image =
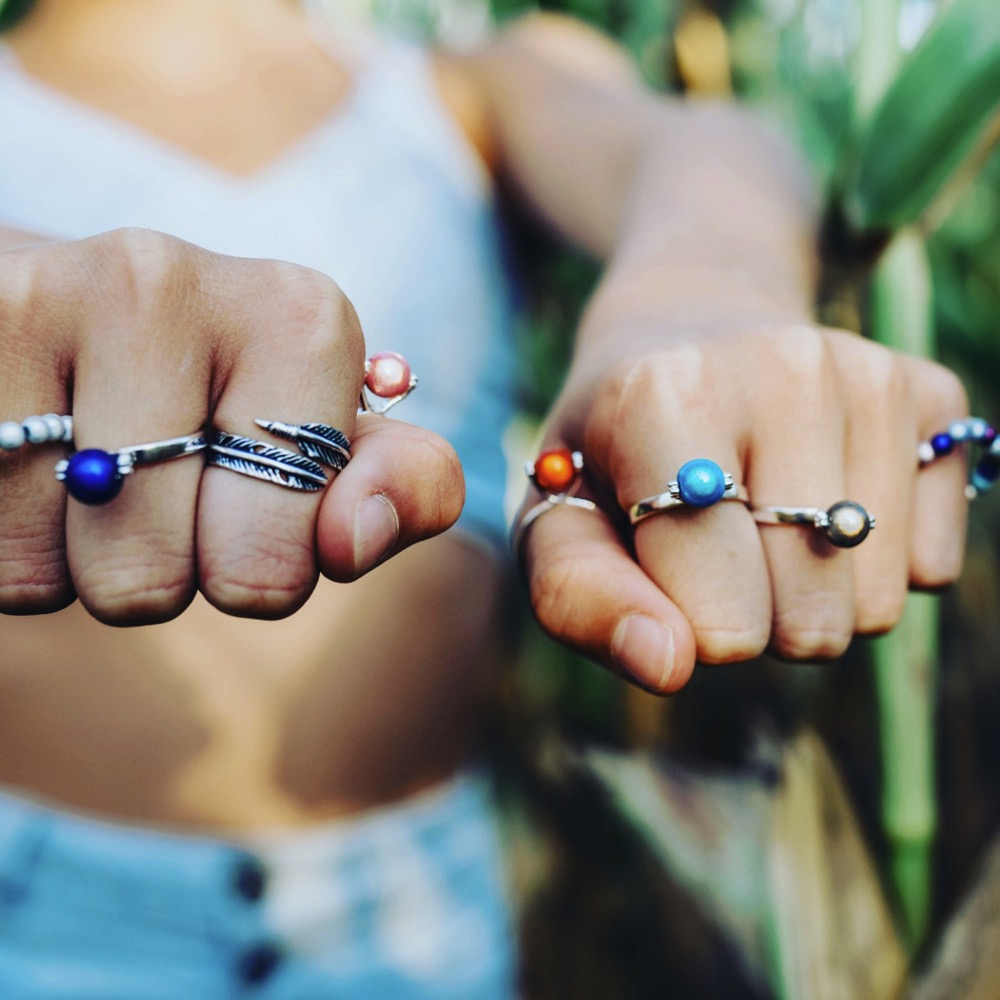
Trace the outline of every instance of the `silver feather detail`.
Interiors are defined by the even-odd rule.
[[[350,441],[342,432],[328,425],[320,423],[308,423],[300,425],[293,425],[278,421],[257,419],[255,424],[278,436],[294,441],[303,454],[339,472],[345,467],[350,459]]]
[[[275,483],[291,489],[303,491],[315,491],[323,489],[327,484],[327,478],[321,467],[310,459],[256,440],[216,430],[212,432],[209,448],[208,464],[228,469],[245,475]]]

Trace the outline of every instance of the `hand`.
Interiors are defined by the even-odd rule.
[[[229,614],[266,618],[285,616],[300,607],[315,586],[319,568],[336,580],[352,580],[388,554],[445,529],[458,517],[463,497],[461,473],[451,447],[429,432],[369,414],[355,420],[366,352],[355,310],[333,282],[317,272],[287,263],[224,257],[146,230],[122,230],[81,241],[24,248],[0,254],[0,422],[48,412],[73,413],[76,448],[116,449],[193,433],[209,424],[236,434],[266,438],[253,419],[330,423],[352,438],[352,460],[323,493],[299,493],[204,464],[196,457],[137,468],[115,501],[93,508],[69,499],[53,475],[58,445],[26,446],[0,456],[0,612],[25,614],[55,611],[78,597],[101,622],[125,625],[163,621],[180,614],[199,588],[209,601]]]
[[[613,517],[565,507],[539,518],[525,535],[524,562],[535,614],[550,634],[653,691],[674,692],[687,682],[697,661],[720,663],[751,659],[767,649],[796,661],[832,658],[843,653],[853,634],[884,633],[900,619],[908,586],[933,589],[954,581],[961,570],[966,512],[963,460],[957,453],[918,472],[917,444],[967,413],[965,394],[956,376],[934,363],[901,355],[848,333],[809,325],[778,323],[743,330],[730,323],[698,335],[653,332],[616,343],[617,363],[595,353],[577,360],[546,427],[545,447],[570,447],[584,452],[587,491]],[[743,503],[725,502],[703,510],[683,509],[659,513],[631,529],[620,514],[638,500],[663,491],[685,461],[709,457],[746,486],[753,503],[826,507],[842,499],[856,500],[877,517],[877,528],[857,549],[836,549],[808,527],[758,526]]]

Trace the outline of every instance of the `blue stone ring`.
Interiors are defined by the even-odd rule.
[[[55,478],[65,485],[69,494],[83,504],[100,505],[110,502],[121,492],[125,477],[131,474],[136,466],[152,464],[191,455],[204,450],[208,445],[203,431],[189,435],[112,451],[93,448],[80,450],[55,465]]]
[[[680,507],[707,508],[722,500],[740,500],[746,503],[748,498],[745,488],[734,483],[732,476],[726,473],[713,461],[706,459],[695,459],[686,463],[679,469],[676,480],[670,482],[664,492],[638,501],[629,510],[630,523],[634,525],[655,514]]]

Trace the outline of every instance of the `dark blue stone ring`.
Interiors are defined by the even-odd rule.
[[[110,452],[94,448],[79,450],[55,465],[55,478],[65,485],[70,495],[80,502],[90,505],[100,505],[110,502],[121,492],[125,477],[131,474],[137,466],[157,463],[197,453],[208,447],[203,431],[194,434]]]
[[[722,500],[740,500],[746,503],[748,498],[745,488],[734,483],[732,476],[726,473],[713,461],[706,459],[695,459],[686,463],[679,469],[676,480],[670,482],[664,492],[641,500],[631,506],[629,513],[630,522],[634,525],[655,514],[680,507],[704,508],[709,507]]]

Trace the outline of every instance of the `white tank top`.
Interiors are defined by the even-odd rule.
[[[327,273],[341,286],[359,313],[369,351],[397,350],[409,358],[421,386],[400,409],[400,418],[438,431],[456,447],[467,477],[467,502],[459,525],[492,542],[503,539],[505,468],[500,438],[512,415],[513,369],[509,284],[489,178],[439,99],[426,51],[397,44],[381,45],[355,77],[354,91],[334,116],[261,172],[239,179],[137,128],[70,99],[26,75],[9,48],[0,43],[0,221],[30,232],[78,239],[126,225],[164,231],[221,254],[289,260]]]

